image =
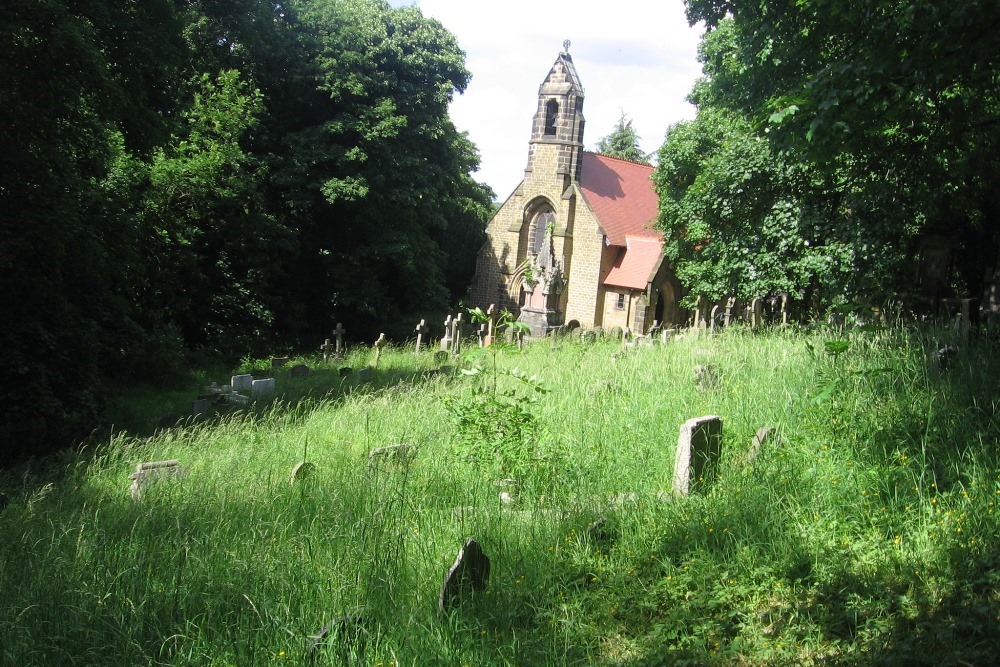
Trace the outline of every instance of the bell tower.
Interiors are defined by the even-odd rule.
[[[538,105],[533,121],[525,178],[552,178],[561,180],[560,186],[563,191],[574,183],[579,183],[583,151],[584,118],[583,113],[584,91],[569,53],[570,41],[566,40],[556,60],[539,88]]]

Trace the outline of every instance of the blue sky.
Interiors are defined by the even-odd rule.
[[[610,133],[623,111],[634,123],[646,152],[654,152],[662,143],[668,125],[694,117],[694,109],[685,99],[701,70],[696,56],[701,29],[687,26],[682,0],[560,0],[503,0],[499,3],[476,0],[389,0],[395,6],[417,5],[424,15],[436,18],[454,35],[467,55],[467,65],[473,77],[467,91],[453,102],[450,113],[458,129],[466,131],[481,152],[482,164],[475,177],[491,186],[500,200],[506,199],[520,181],[527,158],[527,146],[539,85],[568,38],[571,42],[570,52],[585,90],[586,147],[593,150],[600,138]]]

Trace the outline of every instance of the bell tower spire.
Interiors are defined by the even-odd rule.
[[[533,172],[535,177],[543,176],[562,178],[564,188],[579,182],[583,151],[584,118],[583,113],[584,91],[569,52],[570,40],[563,41],[563,47],[539,89],[538,104],[532,126],[526,177]]]

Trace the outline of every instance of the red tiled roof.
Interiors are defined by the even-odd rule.
[[[587,202],[595,214],[608,239],[609,244],[615,246],[626,246],[626,235],[640,237],[661,239],[661,232],[651,228],[658,215],[658,200],[651,181],[653,166],[631,162],[584,151],[580,185]]]
[[[623,287],[633,289],[644,290],[651,279],[662,254],[662,244],[659,239],[630,236],[626,237],[626,247],[620,250],[614,264],[603,282],[605,285]]]

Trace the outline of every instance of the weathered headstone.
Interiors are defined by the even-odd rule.
[[[371,450],[368,457],[369,467],[392,465],[400,467],[405,467],[411,463],[416,454],[416,449],[414,445],[410,443],[401,443],[399,444],[382,447]]]
[[[415,330],[417,334],[416,338],[415,353],[418,354],[421,352],[422,343],[424,334],[427,329],[425,320],[421,319],[419,323],[416,325]]]
[[[187,470],[183,468],[177,460],[163,460],[165,461],[146,462],[138,464],[134,473],[128,477],[131,481],[130,492],[133,501],[139,501],[143,493],[145,487],[155,480],[178,479],[186,475]]]
[[[374,360],[372,366],[377,368],[380,357],[382,350],[386,344],[386,337],[384,332],[380,334],[378,339],[374,342],[373,347],[375,351]]]
[[[684,495],[701,490],[714,479],[721,454],[722,420],[717,416],[705,416],[688,420],[680,427],[674,467],[673,490],[676,495]]]
[[[444,579],[439,596],[439,610],[445,611],[462,602],[462,597],[470,591],[484,590],[488,584],[490,569],[490,560],[483,551],[479,543],[473,539],[468,539],[459,551],[455,560]]]
[[[730,297],[727,299],[724,316],[723,326],[728,328],[730,326],[735,305],[736,301],[735,297]]]
[[[271,362],[271,368],[275,370],[287,365],[289,361],[289,357],[272,357]]]
[[[343,327],[342,323],[338,323],[336,327],[333,331],[335,338],[335,355],[339,357],[343,356],[344,348],[343,338],[346,331]]]
[[[450,353],[452,346],[452,336],[453,332],[452,317],[449,313],[444,323],[444,335],[440,342],[440,350],[446,352]]]
[[[310,367],[305,364],[298,364],[289,368],[289,376],[296,379],[302,379],[307,377],[310,375],[311,371]]]
[[[488,334],[488,324],[484,323],[478,327],[477,332],[478,344],[480,348],[484,348],[487,344],[486,342]]]
[[[458,313],[456,317],[452,321],[452,347],[451,352],[453,356],[459,356],[461,352],[462,339],[464,335],[464,324],[463,313]]]
[[[325,625],[315,634],[308,637],[311,643],[310,650],[312,660],[316,659],[316,652],[325,646],[337,645],[340,664],[346,665],[351,663],[351,657],[352,651],[356,657],[365,652],[367,640],[369,633],[364,618],[359,614],[345,614]]]
[[[251,386],[251,397],[255,400],[261,400],[273,397],[275,390],[275,378],[264,378],[266,379],[253,380]]]
[[[443,350],[439,350],[435,352],[434,357],[435,362],[440,363],[447,361],[450,357],[449,353]]]
[[[365,367],[358,370],[357,374],[359,382],[366,382],[370,381],[373,377],[374,373],[373,368],[369,367]]]
[[[718,321],[721,309],[720,305],[716,304],[712,308],[710,312],[710,323],[709,327],[710,331],[710,335],[715,335],[716,331],[717,321]]]
[[[335,355],[336,347],[328,338],[319,348],[323,354],[323,361],[326,362]]]
[[[518,327],[513,327],[511,331],[512,331],[513,343],[517,346],[518,350],[523,350],[525,332],[524,328]]]
[[[251,391],[253,380],[253,376],[248,374],[244,374],[242,375],[236,375],[232,376],[230,385],[233,392],[247,392]]]
[[[487,330],[484,342],[486,346],[491,346],[496,334],[496,327],[499,317],[495,304],[490,304],[486,312],[489,319],[487,326]]]
[[[249,396],[233,392],[230,392],[226,397],[227,402],[236,405],[241,405],[245,404],[249,402],[250,398]]]
[[[208,415],[211,404],[208,399],[199,399],[192,401],[192,417],[196,419],[202,418]]]
[[[765,445],[769,442],[777,439],[777,433],[775,428],[771,427],[761,427],[756,431],[751,445],[744,458],[744,462],[749,463],[755,460]]]
[[[754,298],[751,304],[751,308],[752,312],[751,317],[751,329],[757,329],[762,325],[763,319],[763,300],[759,298]]]
[[[338,373],[341,378],[345,378],[353,373],[353,368],[346,366],[338,369]]]
[[[159,418],[157,425],[157,430],[164,430],[176,427],[181,420],[180,416],[172,412],[168,412]]]
[[[787,292],[780,295],[781,303],[780,308],[781,324],[786,326],[789,322],[790,316],[789,306],[790,296]]]
[[[697,385],[698,391],[714,390],[718,385],[718,379],[715,367],[710,364],[696,365],[694,369],[694,374]]]
[[[299,461],[293,468],[290,475],[290,482],[293,484],[298,481],[303,481],[307,479],[315,473],[317,469],[316,465],[314,463],[307,461]]]
[[[663,329],[661,335],[661,339],[662,344],[666,345],[676,334],[676,329],[669,328],[671,329]]]

